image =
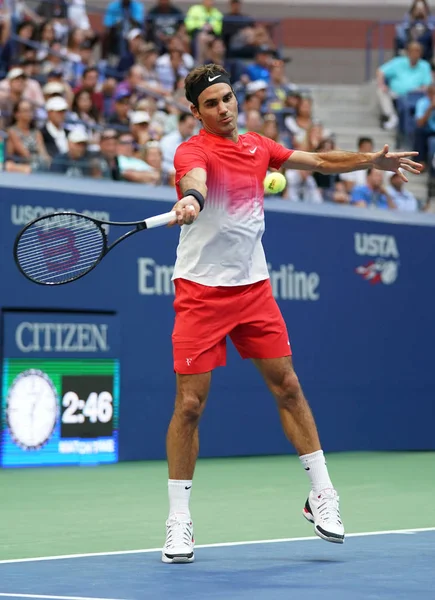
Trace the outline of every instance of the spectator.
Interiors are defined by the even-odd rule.
[[[206,47],[212,36],[220,36],[222,31],[223,14],[214,6],[214,0],[203,0],[201,4],[191,5],[187,12],[184,23],[187,31],[191,38],[194,50],[194,54],[199,64],[204,63],[206,52]]]
[[[400,111],[400,99],[409,93],[419,91],[424,92],[432,82],[431,68],[428,62],[421,58],[422,52],[422,48],[420,44],[416,42],[410,42],[407,47],[407,55],[396,57],[392,59],[380,67],[377,72],[378,93],[378,97],[382,113],[385,120],[383,127],[388,130],[396,128],[399,121],[394,104],[395,100]]]
[[[93,105],[91,95],[87,89],[82,89],[76,93],[72,105],[72,112],[69,118],[70,123],[79,122],[87,132],[89,137],[89,143],[96,144],[98,141],[98,134],[96,134],[96,127],[101,119],[101,115],[95,105]]]
[[[47,113],[47,121],[41,132],[47,152],[52,157],[58,154],[64,154],[68,151],[67,132],[65,126],[65,121],[68,105],[65,99],[59,96],[51,97],[44,106]]]
[[[117,71],[123,75],[136,63],[143,47],[144,43],[144,39],[143,34],[141,30],[137,28],[130,30],[127,36],[128,45],[127,49],[118,62]]]
[[[340,179],[346,183],[347,189],[349,191],[355,186],[365,186],[367,182],[367,170],[361,170],[349,173],[344,173],[340,175]],[[363,136],[358,139],[357,144],[357,151],[363,153],[372,153],[374,150],[374,143],[372,138]]]
[[[62,70],[57,68],[50,71],[47,75],[47,84],[45,85],[52,84],[57,84],[62,86],[64,90],[63,95],[67,101],[69,106],[71,105],[74,97],[74,92],[69,84],[64,78]]]
[[[40,26],[37,37],[40,47],[37,52],[37,61],[44,61],[47,57],[50,49],[50,45],[55,39],[55,32],[54,27],[52,21],[48,20],[43,22]]]
[[[51,172],[59,174],[63,174],[69,177],[88,177],[92,176],[92,166],[89,160],[87,153],[88,136],[85,130],[81,128],[76,128],[71,131],[68,136],[68,149],[66,153],[58,154],[54,157],[51,167]]]
[[[108,124],[116,127],[120,131],[129,131],[130,124],[129,115],[132,105],[131,101],[132,95],[130,91],[126,89],[127,90],[121,90],[114,95],[114,111],[107,120]]]
[[[112,129],[105,129],[100,136],[100,169],[102,178],[111,179],[117,181],[121,180],[121,176],[117,159],[117,141],[118,135],[116,131]]]
[[[288,145],[282,137],[278,125],[278,121],[276,115],[272,113],[269,113],[264,116],[262,132],[262,135],[280,144],[288,147]]]
[[[161,52],[166,52],[169,40],[178,32],[179,28],[184,22],[184,16],[183,12],[168,0],[157,0],[156,4],[152,7],[148,13],[146,21],[146,39],[155,43]]]
[[[174,92],[180,79],[184,79],[188,75],[189,70],[183,61],[183,53],[177,49],[171,49],[168,54],[160,57],[156,63],[156,69],[161,86],[168,92]]]
[[[216,64],[220,65],[225,68],[227,68],[226,60],[225,59],[226,53],[226,49],[224,44],[222,38],[217,37],[213,37],[208,43],[207,48],[204,64]]]
[[[147,88],[163,95],[167,95],[167,90],[162,87],[156,67],[158,56],[157,46],[153,42],[149,42],[144,45],[138,58],[138,64],[141,68],[141,78],[146,84]]]
[[[67,4],[66,0],[54,0],[51,2],[47,2],[42,0],[36,9],[36,13],[44,20],[52,20],[56,33],[56,37],[60,37],[68,30],[67,13]]]
[[[352,189],[351,196],[351,203],[356,206],[363,207],[385,209],[395,209],[396,207],[392,198],[386,189],[383,182],[383,172],[375,169],[369,169],[367,172],[367,183],[363,186],[357,186]]]
[[[119,83],[117,87],[115,93],[115,97],[122,93],[126,92],[130,93],[132,98],[132,102],[136,102],[140,98],[144,96],[145,83],[142,75],[143,71],[141,65],[133,65],[129,70],[124,80]]]
[[[262,103],[261,98],[255,93],[246,93],[245,98],[242,105],[242,109],[239,111],[238,120],[238,125],[239,129],[245,130],[246,121],[246,117],[247,113],[251,110],[255,110],[260,112]]]
[[[137,183],[142,183],[157,184],[160,178],[160,174],[149,165],[142,160],[134,156],[134,139],[132,135],[123,133],[118,137],[117,152],[117,160],[121,177],[124,180]]]
[[[34,79],[27,76],[24,68],[18,67],[13,67],[8,73],[5,79],[0,82],[0,97],[6,95],[12,94],[12,87],[16,91],[19,89],[23,88],[22,94],[24,98],[28,100],[33,104],[37,106],[42,106],[44,102],[44,98],[40,84]],[[12,83],[16,78],[19,82]]]
[[[130,29],[137,28],[142,29],[144,25],[145,12],[143,3],[136,0],[114,0],[107,7],[103,23],[105,28],[103,41],[103,58],[107,58],[108,54],[122,55],[125,51],[125,40]]]
[[[74,91],[76,93],[83,89],[84,90],[88,91],[91,96],[93,104],[100,114],[103,112],[104,106],[104,100],[103,95],[101,91],[97,91],[99,73],[97,68],[95,66],[84,69],[83,76],[81,85],[75,88]]]
[[[28,47],[24,41],[15,42],[10,38],[8,39],[4,38],[5,43],[2,49],[2,64],[3,62],[8,70],[13,65],[17,66],[19,61]],[[36,24],[28,21],[25,21],[17,25],[16,31],[14,33],[24,40],[30,40],[35,37],[36,29]],[[8,33],[9,37],[10,29],[10,22],[4,31]],[[5,12],[6,18],[9,18],[9,14]]]
[[[67,41],[66,50],[66,57],[69,61],[73,63],[77,63],[81,61],[80,49],[82,44],[85,40],[85,32],[78,28],[72,28],[69,32]]]
[[[30,165],[32,171],[42,170],[49,165],[50,158],[45,147],[41,132],[37,130],[34,121],[34,111],[32,105],[26,100],[21,100],[14,106],[12,125],[8,130],[7,151],[8,157],[16,162],[19,162]]]
[[[85,0],[71,0],[68,4],[68,19],[71,26],[77,28],[84,30],[87,34],[91,33],[92,35],[90,22],[86,10]]]
[[[168,171],[164,170],[162,162],[162,150],[158,141],[150,141],[145,144],[142,153],[142,158],[155,172],[159,174],[159,179],[154,183],[157,185],[168,185],[175,186],[175,173],[173,168]]]
[[[427,90],[427,95],[419,100],[416,105],[415,115],[416,123],[414,146],[414,150],[418,152],[418,161],[425,166],[432,163],[432,158],[435,153],[435,85],[431,84]]]
[[[8,45],[8,41],[10,37],[11,22],[11,18],[9,12],[4,8],[0,10],[0,71],[6,71],[9,69],[11,58],[11,50],[12,48]]]
[[[423,50],[422,55],[423,59],[431,63],[433,56],[433,42],[432,38],[434,29],[430,17],[430,9],[426,0],[414,0],[410,9],[403,22],[396,26],[395,47],[395,55],[401,54],[410,42],[415,41],[421,44]]]
[[[169,173],[173,170],[174,158],[176,150],[180,144],[188,140],[194,133],[196,125],[196,121],[192,114],[187,113],[183,113],[179,116],[178,129],[164,136],[161,140],[160,145],[163,156],[163,167],[165,171]]]
[[[93,54],[93,42],[89,39],[85,39],[81,44],[78,50],[80,57],[80,61],[78,62],[70,63],[70,68],[67,74],[67,78],[72,81],[74,87],[77,87],[81,82],[85,70],[92,67],[97,68],[99,74],[98,79],[98,84],[101,85],[105,82],[105,74],[96,63]]]
[[[229,11],[223,16],[222,33],[222,37],[229,56],[232,58],[247,58],[242,54],[244,53],[238,54],[234,46],[236,36],[242,34],[242,35],[246,34],[246,29],[252,29],[255,23],[252,18],[242,13],[242,5],[241,0],[229,0]]]
[[[68,76],[71,71],[71,66],[65,59],[66,50],[58,40],[53,40],[50,44],[47,56],[41,66],[41,73],[47,75],[54,72],[59,73],[61,77]]]
[[[255,81],[260,80],[264,81],[268,84],[270,80],[270,69],[273,63],[275,52],[269,46],[261,46],[256,49],[254,63],[248,66],[246,70],[246,73],[251,81]]]
[[[394,172],[390,177],[390,185],[386,187],[387,194],[391,197],[392,201],[399,211],[412,212],[418,211],[418,203],[416,198],[410,191],[405,188],[404,183],[400,176]]]
[[[267,96],[266,98],[268,111],[280,111],[284,109],[286,100],[291,89],[286,77],[284,60],[274,60],[270,67],[270,80],[267,92]]]
[[[144,111],[134,111],[130,116],[130,130],[139,153],[147,142],[150,141],[150,123],[151,119],[149,114]]]
[[[4,128],[10,124],[12,118],[13,108],[21,99],[28,99],[25,94],[26,81],[26,77],[23,70],[20,68],[13,68],[8,73],[7,77],[0,82],[0,112],[2,123],[2,128]]]
[[[255,132],[260,134],[263,128],[263,119],[260,112],[256,110],[249,110],[246,114],[246,118],[245,127],[240,130],[240,133]]]
[[[301,171],[288,169],[285,174],[287,182],[287,197],[290,201],[297,202],[318,203],[322,203],[323,201],[322,195],[312,174],[308,171]]]
[[[285,118],[285,126],[292,138],[293,142],[293,147],[297,149],[304,149],[306,143],[307,135],[313,125],[312,104],[312,97],[300,97],[296,110],[296,116],[289,116]]]

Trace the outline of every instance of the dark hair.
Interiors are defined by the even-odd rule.
[[[179,115],[179,117],[178,122],[181,123],[185,122],[188,118],[194,118],[192,114],[184,112]]]
[[[230,76],[229,74],[222,66],[214,64],[209,64],[207,65],[201,65],[196,67],[191,71],[190,71],[185,80],[185,93],[186,97],[191,103],[195,104],[194,100],[196,96],[194,92],[194,88],[206,77],[212,77],[218,74],[223,74],[229,78]]]
[[[357,142],[357,146],[358,148],[361,147],[362,144],[367,143],[374,145],[373,139],[369,137],[362,136],[358,138]]]
[[[411,17],[413,13],[417,5],[417,4],[422,3],[424,4],[426,11],[427,15],[430,15],[431,12],[429,4],[427,1],[428,0],[414,0],[408,12]]]
[[[85,93],[89,95],[91,99],[91,107],[88,113],[95,121],[99,121],[100,115],[98,109],[94,105],[92,101],[92,96],[90,92],[86,89],[80,89],[75,93],[71,108],[73,113],[74,112],[80,117],[79,109],[78,105],[80,97]]]
[[[90,72],[96,72],[98,75],[99,71],[98,68],[95,66],[91,66],[89,67],[88,67],[84,70],[82,75],[82,79],[86,77],[86,75]]]
[[[11,125],[15,125],[17,123],[16,114],[20,108],[21,103],[28,103],[31,107],[34,112],[34,107],[30,101],[25,99],[21,99],[13,105]],[[35,129],[36,127],[35,121],[33,118],[29,125],[30,130],[31,129]]]

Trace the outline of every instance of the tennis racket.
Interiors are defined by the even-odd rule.
[[[80,213],[70,212],[53,213],[34,219],[22,229],[15,240],[13,252],[17,267],[26,278],[35,283],[43,285],[61,285],[80,279],[96,267],[107,254],[111,250],[121,242],[139,231],[165,225],[176,218],[175,210],[135,222],[115,222],[99,220]],[[126,227],[134,227],[109,245],[104,225]]]

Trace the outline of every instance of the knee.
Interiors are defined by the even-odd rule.
[[[187,422],[194,423],[198,422],[200,418],[203,411],[204,403],[200,397],[194,394],[182,394],[177,397],[176,404],[176,412]]]
[[[275,387],[275,396],[277,400],[279,408],[286,410],[292,410],[303,398],[301,387],[296,373],[294,371],[286,373],[281,380]]]

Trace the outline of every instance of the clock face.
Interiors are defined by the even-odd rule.
[[[47,375],[40,370],[30,369],[20,374],[13,382],[9,390],[7,402],[7,420],[11,435],[17,445],[27,450],[33,450],[41,448],[49,439],[55,427],[58,415],[58,401],[56,389]]]

